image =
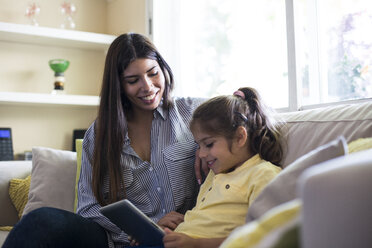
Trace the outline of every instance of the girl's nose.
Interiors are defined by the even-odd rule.
[[[204,148],[200,148],[199,151],[199,157],[201,158],[205,158],[207,155],[206,150]]]

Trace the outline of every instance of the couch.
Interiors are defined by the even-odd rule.
[[[343,153],[347,153],[347,144],[360,139],[372,137],[372,100],[362,102],[331,106],[295,112],[277,114],[277,118],[282,120],[286,123],[282,130],[285,134],[283,141],[285,152],[282,162],[284,169],[280,174],[290,170],[292,164],[297,164],[301,157],[311,157],[316,153],[323,152],[328,156],[327,150],[321,147],[330,142],[332,146],[337,146],[331,159],[313,160],[307,164],[307,168],[292,174],[288,173],[292,178],[283,180],[286,185],[292,185],[297,198],[302,202],[301,214],[300,243],[304,247],[372,247],[372,239],[368,233],[372,233],[372,194],[368,193],[372,186],[372,149],[354,153],[350,155],[339,154],[340,146]],[[43,190],[48,191],[50,187],[46,186],[40,190],[36,187],[44,180],[36,181],[35,177],[58,177],[48,180],[54,183],[63,183],[58,192],[45,192],[50,195],[45,202],[34,204],[33,208],[48,205],[74,211],[75,187],[79,172],[76,168],[77,164],[76,153],[45,148],[34,148],[33,153],[33,161],[0,161],[0,226],[12,226],[17,223],[23,211],[32,210],[28,205],[39,198],[38,193]],[[30,191],[25,209],[20,212],[15,207],[9,195],[9,186],[12,179],[18,178],[23,179],[32,173]],[[247,221],[255,221],[264,215],[272,206],[263,211],[260,204],[267,200],[257,198],[258,202],[247,215]],[[68,158],[65,167],[70,167],[68,177],[61,171],[52,176],[42,174],[49,170],[54,171],[52,164],[58,168],[57,164],[64,162],[64,157]],[[4,241],[8,232],[5,228],[0,231],[0,245]],[[274,191],[259,195],[273,194],[282,187],[278,187]],[[57,201],[68,203],[63,206],[59,206]],[[38,165],[43,163],[49,166]],[[332,188],[328,185],[337,185]],[[57,154],[58,159],[53,158]]]

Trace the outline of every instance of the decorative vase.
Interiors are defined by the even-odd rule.
[[[74,21],[73,18],[74,15],[76,11],[76,6],[72,3],[67,2],[63,2],[61,5],[61,12],[64,17],[64,19],[61,25],[61,28],[65,29],[66,28],[75,29],[76,26]]]
[[[51,69],[55,72],[54,77],[55,75],[54,88],[51,94],[61,94],[65,93],[64,88],[65,80],[64,73],[67,69],[70,63],[68,60],[62,59],[53,59],[49,61],[49,65]]]
[[[40,11],[40,6],[35,3],[30,3],[27,8],[25,14],[26,17],[29,18],[30,22],[31,25],[35,26],[39,26],[38,22],[36,20],[36,16],[39,15]]]

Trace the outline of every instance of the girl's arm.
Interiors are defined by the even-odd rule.
[[[166,234],[163,239],[164,247],[167,248],[181,248],[185,247],[192,248],[210,248],[219,247],[221,244],[226,238],[202,238],[198,239],[192,238],[185,234],[181,233],[177,233],[170,230],[166,228],[165,230]]]

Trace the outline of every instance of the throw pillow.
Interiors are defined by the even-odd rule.
[[[74,207],[74,197],[76,173],[76,152],[66,151],[40,147],[32,148],[32,163],[31,180],[28,201],[25,207],[23,214],[24,215],[35,209],[42,207],[53,207],[67,210],[72,212]]]
[[[76,177],[75,184],[75,192],[74,207],[74,211],[76,214],[78,199],[78,183],[80,176],[81,169],[82,153],[82,145],[83,139],[76,139],[76,143],[77,161]]]
[[[353,141],[348,144],[348,147],[349,153],[352,153],[364,150],[371,149],[372,147],[372,137],[370,138],[361,138]]]
[[[9,232],[12,230],[13,226],[0,226],[0,231],[4,231]]]
[[[323,145],[299,158],[280,172],[263,190],[250,206],[247,213],[246,222],[248,222],[256,219],[272,208],[286,202],[294,199],[297,197],[296,190],[296,183],[298,178],[304,170],[312,166],[331,159],[347,154],[347,145],[344,137],[340,136],[335,140]]]
[[[21,218],[23,211],[28,200],[28,196],[30,185],[31,179],[31,175],[30,175],[24,179],[11,179],[9,185],[9,194],[10,198],[18,213],[19,218]]]
[[[300,212],[302,204],[299,200],[294,200],[278,206],[270,210],[257,220],[246,224],[234,230],[221,245],[220,248],[243,248],[247,247],[254,248],[262,248],[273,247],[277,248],[281,247],[286,248],[299,247],[299,236],[300,216]]]

